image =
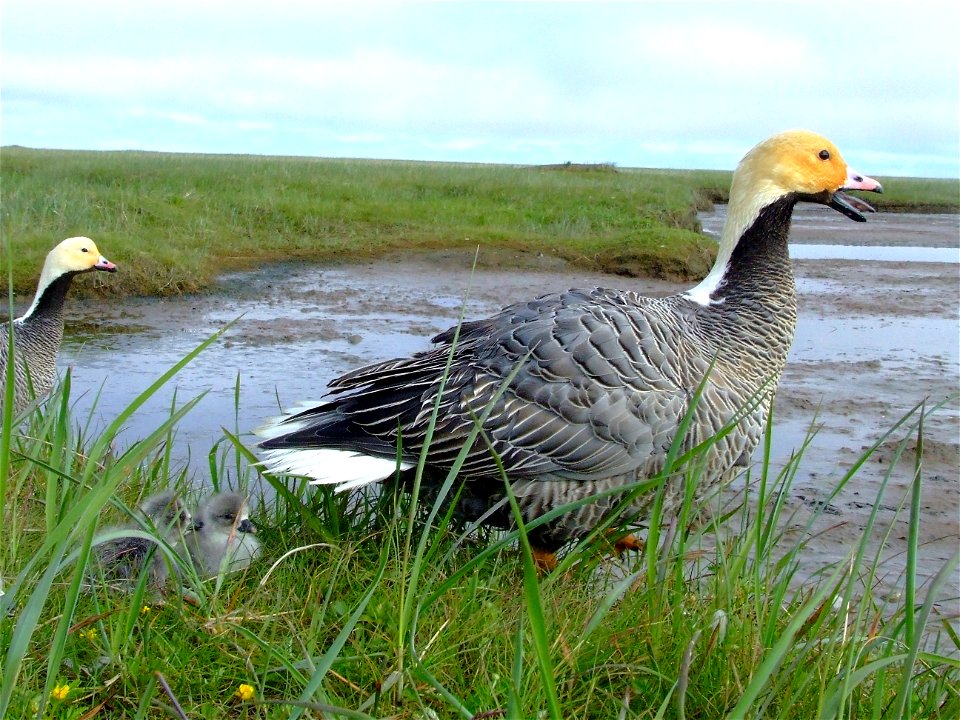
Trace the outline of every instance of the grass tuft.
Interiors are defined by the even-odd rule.
[[[879,447],[896,440],[895,462],[912,442],[917,447],[913,488],[900,504],[910,540],[905,594],[897,603],[872,594],[883,548],[873,545],[876,512],[844,561],[827,567],[812,583],[796,576],[816,515],[794,541],[783,530],[797,521],[784,508],[807,444],[781,469],[770,464],[770,426],[760,458],[734,508],[687,491],[677,521],[654,513],[645,550],[618,558],[603,554],[610,541],[603,529],[567,550],[556,573],[537,576],[526,537],[542,518],[509,532],[468,532],[453,523],[448,504],[459,488],[454,470],[432,504],[390,492],[363,491],[345,496],[272,475],[260,476],[240,435],[228,430],[208,454],[208,477],[192,478],[172,463],[166,449],[179,421],[195,401],[172,405],[169,420],[127,448],[116,447],[115,434],[150,391],[101,432],[73,414],[68,375],[43,407],[4,421],[0,572],[6,593],[0,601],[0,717],[306,717],[861,718],[955,718],[960,707],[960,635],[938,608],[948,577],[958,569],[956,554],[924,590],[915,585],[924,424],[940,407],[919,406],[895,424],[833,487],[838,493]],[[159,548],[180,573],[187,593],[160,594],[143,580],[128,592],[112,592],[88,566],[93,546],[110,536],[97,528],[126,517],[145,495],[171,486],[193,502],[200,492],[193,482],[250,491],[265,556],[244,572],[203,580],[169,547]],[[677,449],[666,475],[637,486],[636,493],[662,494],[665,483],[681,479],[694,488],[709,440],[686,454]],[[157,381],[166,381],[192,358],[192,354]],[[877,506],[888,491],[884,482],[877,492]]]

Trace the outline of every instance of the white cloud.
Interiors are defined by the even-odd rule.
[[[773,34],[766,28],[725,21],[698,20],[693,22],[673,23],[656,23],[631,30],[629,44],[636,61],[661,69],[670,82],[689,80],[724,82],[734,77],[768,80],[802,67],[814,72],[819,70],[820,62],[804,38],[792,36],[785,32]]]
[[[569,3],[565,4],[311,4],[179,3],[172,11],[167,4],[95,3],[82,5],[6,0],[2,28],[2,143],[100,147],[109,138],[148,137],[151,144],[190,145],[213,152],[259,152],[402,156],[423,151],[433,158],[517,161],[556,156],[594,161],[671,163],[671,156],[705,164],[729,162],[762,137],[790,127],[810,127],[849,147],[917,158],[957,152],[960,59],[955,41],[956,9],[903,8],[892,3],[874,7],[816,4]]]
[[[133,99],[153,96],[156,92],[190,94],[196,90],[188,80],[195,75],[195,62],[184,58],[142,59],[117,56],[67,56],[47,57],[21,53],[3,53],[2,78],[4,90],[16,94],[21,91],[73,98],[110,98],[123,97]]]
[[[271,130],[275,127],[273,123],[267,122],[247,120],[240,120],[235,123],[236,127],[241,130],[247,130],[251,131],[262,130]]]

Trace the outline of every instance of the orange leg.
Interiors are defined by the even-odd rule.
[[[555,553],[536,547],[531,547],[534,564],[539,572],[544,573],[548,573],[556,568],[558,561]]]
[[[643,541],[634,534],[630,533],[616,541],[614,547],[615,552],[619,555],[629,550],[642,551],[645,546]]]

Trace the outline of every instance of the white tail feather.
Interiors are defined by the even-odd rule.
[[[378,482],[392,475],[397,469],[396,460],[365,455],[352,451],[340,450],[328,448],[312,448],[310,449],[268,450],[264,452],[262,464],[271,472],[305,476],[311,478],[311,484],[333,484],[337,492],[354,489],[370,483]],[[403,462],[400,467],[405,470],[413,465]]]
[[[266,440],[272,439],[304,429],[316,420],[306,420],[290,422],[289,419],[300,413],[308,410],[319,409],[330,403],[321,401],[310,402],[300,402],[285,411],[283,415],[272,417],[259,427],[253,430],[254,434]]]

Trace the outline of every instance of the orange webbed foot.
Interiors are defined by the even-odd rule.
[[[550,572],[556,568],[558,561],[556,553],[535,547],[532,547],[532,555],[534,564],[538,571],[545,574]]]
[[[621,555],[625,552],[630,550],[641,551],[644,549],[645,545],[643,541],[634,534],[631,533],[617,540],[614,545],[614,549],[617,554]]]

